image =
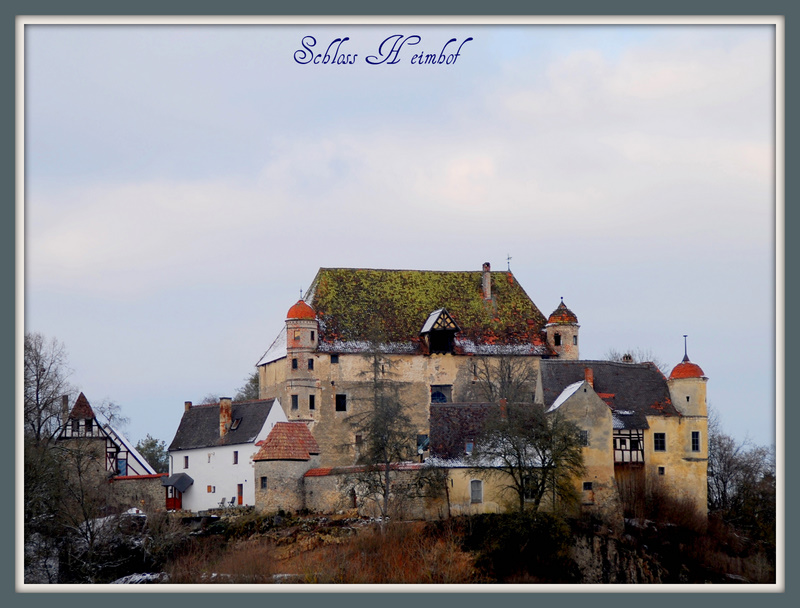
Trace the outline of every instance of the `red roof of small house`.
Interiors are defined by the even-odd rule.
[[[576,315],[570,310],[566,306],[562,300],[558,307],[553,312],[548,319],[548,324],[577,324],[578,322]]]
[[[675,379],[698,378],[702,378],[706,376],[700,366],[690,361],[686,355],[682,362],[675,366],[670,375],[670,380]]]
[[[287,314],[287,319],[315,319],[316,317],[314,310],[304,301],[301,299],[290,308]]]
[[[267,437],[261,444],[260,449],[253,458],[254,461],[273,460],[309,460],[312,454],[319,454],[320,450],[316,441],[304,422],[278,422],[274,426]]]
[[[69,419],[94,419],[95,415],[85,395],[81,391],[69,415]]]

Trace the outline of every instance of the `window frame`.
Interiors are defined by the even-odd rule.
[[[307,363],[307,367],[309,371],[313,371],[314,369],[314,360],[313,358],[309,358]]]
[[[478,479],[470,479],[470,504],[482,504],[484,501],[484,492],[483,481]],[[479,495],[476,500],[476,488]]]
[[[183,467],[184,469],[188,469],[189,467],[189,457],[188,455],[184,455],[184,463]]]
[[[299,408],[299,395],[297,394],[292,394],[291,397],[291,410],[298,410]]]
[[[335,412],[347,412],[347,393],[336,393],[335,396]]]
[[[233,463],[234,465],[238,465],[239,463],[239,454],[238,450],[234,450],[233,453]]]
[[[666,439],[666,432],[653,432],[653,452],[666,452],[666,448],[667,444]]]
[[[261,476],[260,481],[260,490],[265,491],[268,489],[268,480],[267,476]]]
[[[314,393],[309,395],[308,403],[308,407],[310,411],[314,411],[316,408],[315,397]]]
[[[691,440],[691,452],[701,452],[700,437],[700,431],[691,431],[690,442]]]

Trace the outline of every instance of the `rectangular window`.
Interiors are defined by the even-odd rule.
[[[423,454],[423,452],[429,450],[429,438],[427,434],[417,434],[417,454]]]
[[[295,394],[296,395],[291,395],[291,410],[295,410],[299,409],[299,396]]]
[[[360,446],[362,444],[363,440],[363,439],[361,434],[356,434],[355,437],[355,442],[356,446]]]
[[[215,493],[215,486],[209,485],[207,487],[207,493]]]
[[[294,340],[300,340],[301,334],[300,330],[299,329],[295,329],[293,332],[293,336]]]
[[[189,456],[184,456],[184,464],[183,468],[186,469],[188,469],[189,465]]]
[[[639,449],[639,443],[637,439],[631,439],[631,450],[635,450],[638,451]]]
[[[578,338],[577,335],[574,335],[573,338],[573,345],[577,345]]]
[[[471,498],[471,503],[474,504],[482,503],[483,495],[483,485],[482,481],[478,480],[471,480],[470,484]]]
[[[579,444],[582,446],[588,446],[589,444],[589,434],[588,430],[580,430],[579,433]]]
[[[293,370],[299,369],[298,368],[298,362],[296,358],[293,358],[291,362],[291,366]]]
[[[308,402],[309,410],[315,410],[315,395],[309,395],[309,400]]]
[[[465,451],[466,455],[472,455],[474,447],[474,443],[471,441],[469,441],[465,443]]]
[[[700,452],[700,431],[692,431],[691,436],[691,450],[694,452]]]
[[[238,451],[234,451],[233,454],[233,465],[238,464]]]
[[[79,434],[80,426],[80,421],[77,419],[73,419],[71,425],[72,429],[72,433],[75,435]]]
[[[654,451],[666,451],[666,438],[665,433],[653,433],[654,443]]]
[[[332,354],[330,357],[330,363],[333,364],[338,364],[339,362],[339,355],[337,354]]]
[[[267,477],[263,475],[260,479],[260,489],[266,491],[267,489]]]
[[[310,338],[312,342],[315,340],[315,331],[312,330],[310,333]]]
[[[128,473],[127,459],[123,458],[117,459],[117,474],[121,476],[126,476]]]
[[[665,475],[665,467],[661,466],[659,466],[658,469],[658,475],[662,476]]]
[[[92,419],[86,419],[85,424],[86,429],[86,433],[87,435],[91,435],[92,433],[93,423]]]
[[[336,394],[335,399],[335,410],[338,412],[343,412],[347,411],[347,396],[344,394]]]
[[[431,385],[431,403],[448,403],[452,402],[452,385]]]
[[[314,370],[314,360],[312,359],[308,359],[308,370]]]
[[[593,489],[593,482],[583,482],[583,491],[592,491]]]

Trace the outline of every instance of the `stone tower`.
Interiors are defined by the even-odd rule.
[[[287,356],[286,389],[288,402],[282,404],[288,419],[304,419],[313,418],[316,408],[317,376],[315,352],[318,346],[319,328],[314,310],[304,300],[300,300],[288,310],[286,321]]]
[[[690,361],[686,353],[683,359],[672,371],[669,377],[668,384],[673,405],[685,416],[707,417],[706,386],[708,380],[700,366]]]
[[[555,311],[551,314],[545,327],[547,345],[557,353],[560,359],[569,360],[579,360],[579,325],[576,315],[565,306],[563,299]]]

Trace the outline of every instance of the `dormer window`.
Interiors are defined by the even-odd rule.
[[[455,334],[461,330],[445,308],[441,308],[431,313],[423,326],[420,334],[427,345],[431,354],[438,353],[452,353],[453,351]]]
[[[231,431],[236,430],[241,422],[242,418],[237,418],[232,421],[230,429]]]

